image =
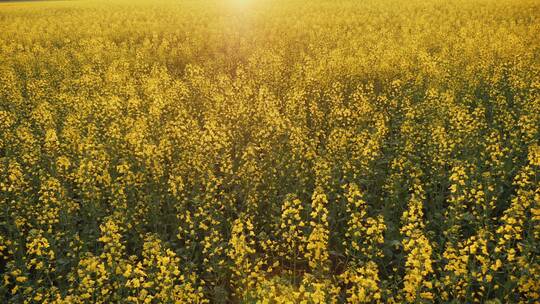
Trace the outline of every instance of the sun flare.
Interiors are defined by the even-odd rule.
[[[230,0],[232,4],[232,6],[238,9],[244,9],[249,7],[256,1],[254,0]]]

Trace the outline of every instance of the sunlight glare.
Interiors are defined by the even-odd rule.
[[[230,0],[233,6],[237,9],[244,9],[249,7],[255,0]]]

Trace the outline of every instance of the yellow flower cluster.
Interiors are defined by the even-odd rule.
[[[328,240],[329,236],[328,225],[328,214],[327,207],[328,201],[326,195],[323,193],[321,188],[317,188],[313,193],[311,207],[312,208],[310,225],[312,229],[307,241],[305,257],[308,261],[309,267],[313,270],[318,272],[323,271],[321,272],[327,271],[329,255],[328,250]]]
[[[347,296],[347,303],[379,303],[381,298],[381,291],[379,286],[380,282],[378,272],[378,267],[376,263],[370,261],[363,266],[348,270],[341,275],[342,279],[344,283],[352,287],[346,290]]]
[[[239,218],[233,224],[230,242],[230,249],[228,253],[234,264],[233,269],[233,284],[237,286],[237,289],[241,294],[237,295],[244,299],[247,297],[247,292],[253,289],[257,282],[257,274],[261,266],[253,264],[252,257],[255,253],[254,243],[253,236],[254,238],[253,226],[250,220]]]
[[[285,200],[281,208],[281,216],[279,230],[280,238],[277,245],[277,253],[280,257],[282,265],[284,263],[292,265],[293,271],[295,271],[297,262],[304,257],[307,243],[307,238],[305,235],[305,231],[307,228],[302,213],[304,208],[300,200],[291,196]]]
[[[402,218],[403,225],[400,232],[404,235],[403,244],[404,251],[407,253],[407,258],[405,263],[406,271],[404,278],[404,288],[403,286],[404,297],[407,302],[415,302],[422,299],[427,300],[431,300],[435,297],[432,292],[433,284],[430,277],[434,272],[433,268],[432,253],[433,249],[431,244],[424,233],[425,226],[424,221],[423,202],[425,199],[425,193],[421,184],[416,180],[411,190],[412,194],[408,204],[408,209],[403,213]]]
[[[494,274],[498,271],[501,266],[501,260],[492,261],[488,246],[489,236],[487,231],[479,231],[479,236],[472,236],[468,239],[461,242],[456,246],[457,248],[449,246],[442,256],[448,261],[444,268],[448,274],[444,277],[443,282],[444,286],[453,286],[452,290],[443,290],[443,298],[448,299],[450,294],[452,298],[463,299],[473,299],[475,303],[484,301],[489,288],[492,284]]]
[[[384,233],[386,228],[383,217],[380,214],[377,218],[369,217],[367,213],[367,203],[363,200],[361,191],[356,184],[349,184],[347,191],[347,210],[350,215],[347,225],[347,231],[344,236],[350,239],[350,245],[351,249],[346,248],[346,253],[366,262],[378,257],[382,257],[381,247],[384,242]]]

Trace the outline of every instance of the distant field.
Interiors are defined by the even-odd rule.
[[[540,303],[540,1],[532,0],[334,0],[123,1],[10,1],[0,3],[0,303]]]

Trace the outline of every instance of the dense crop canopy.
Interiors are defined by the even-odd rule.
[[[319,303],[539,303],[540,294],[540,0],[326,0],[126,1],[41,1],[0,3],[0,303]]]

